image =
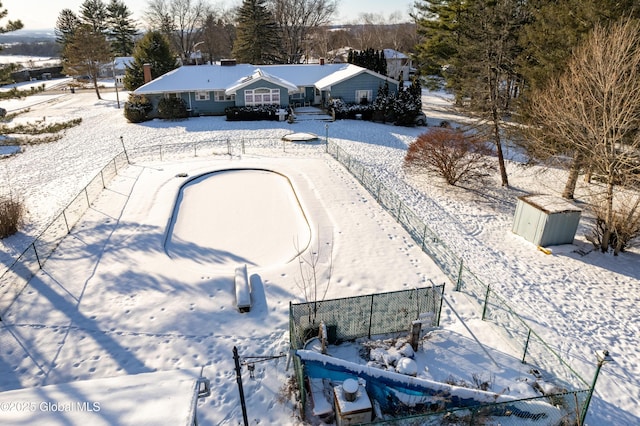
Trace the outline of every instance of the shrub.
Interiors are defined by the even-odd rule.
[[[633,240],[640,236],[640,196],[624,192],[615,196],[612,223],[607,223],[606,216],[607,206],[605,200],[593,200],[591,208],[596,218],[591,234],[586,237],[596,248],[601,248],[606,233],[609,232],[608,248],[612,249],[614,255],[624,252]]]
[[[468,181],[487,176],[487,171],[494,168],[489,162],[488,157],[492,152],[488,145],[478,138],[467,134],[458,129],[454,130],[434,127],[419,136],[416,141],[411,143],[404,160],[404,167],[409,171],[425,170],[439,174],[450,186],[462,181]]]
[[[343,100],[335,98],[329,101],[328,110],[335,112],[335,119],[355,119],[358,114],[363,120],[372,120],[373,114],[376,109],[375,105],[371,103],[367,104],[346,104]]]
[[[13,198],[0,198],[0,239],[5,238],[14,234],[17,232],[19,227],[22,223],[24,212],[24,207],[21,202]]]
[[[265,105],[261,106],[229,107],[225,109],[225,113],[227,121],[245,121],[268,120],[276,121],[280,119],[278,113],[283,107],[276,105]]]
[[[125,118],[132,123],[138,123],[143,122],[149,120],[149,114],[153,109],[151,102],[143,95],[130,94],[128,101],[125,103],[124,110]]]
[[[187,106],[185,102],[182,98],[162,98],[159,102],[157,107],[158,111],[158,116],[162,119],[174,120],[177,119],[183,119],[188,117],[188,113]]]

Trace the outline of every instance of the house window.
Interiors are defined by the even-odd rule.
[[[235,100],[235,95],[227,95],[226,96],[225,91],[215,91],[214,94],[214,98],[216,102],[220,102],[231,101]]]
[[[356,102],[361,103],[359,104],[364,104],[368,103],[372,101],[372,91],[370,90],[356,90]]]
[[[259,89],[247,90],[245,92],[245,105],[249,106],[254,105],[269,105],[271,104],[280,105],[280,89],[258,88]]]
[[[177,93],[164,93],[164,97],[170,99],[174,98],[178,98],[179,97]]]
[[[208,91],[199,91],[195,93],[195,97],[196,101],[207,101],[210,99],[210,95]]]

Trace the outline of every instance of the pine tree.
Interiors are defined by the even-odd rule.
[[[148,31],[140,40],[136,45],[133,52],[133,62],[127,69],[123,81],[126,90],[133,91],[144,84],[144,64],[150,64],[152,72],[154,78],[164,74],[178,67],[175,55],[171,50],[169,43],[164,35],[158,31]]]
[[[8,21],[6,25],[0,27],[0,34],[4,33],[18,30],[22,28],[23,28],[23,23],[19,20],[15,21]],[[2,4],[0,1],[0,19],[4,19],[8,15],[8,11],[6,9],[2,9]]]
[[[635,0],[567,0],[560,2],[552,0],[534,0],[527,2],[531,19],[523,28],[520,42],[525,50],[520,66],[530,88],[541,88],[549,77],[556,76],[563,71],[573,49],[581,43],[589,34],[596,24],[610,24],[622,17],[640,18],[640,11]]]
[[[237,32],[237,37],[234,44],[233,52],[235,57],[239,62],[255,64],[265,64],[274,63],[277,56],[279,39],[278,36],[278,30],[272,15],[267,8],[265,4],[265,0],[244,0],[238,11]]]
[[[393,111],[393,105],[395,101],[395,96],[391,92],[388,84],[385,80],[385,84],[379,87],[378,90],[377,95],[374,101],[374,109],[378,112],[377,116],[379,121],[386,122],[387,119]]]
[[[63,65],[66,73],[72,75],[88,75],[93,83],[96,94],[99,100],[101,97],[97,82],[102,65],[110,61],[111,56],[110,45],[103,34],[95,32],[91,26],[86,24],[79,26],[68,40],[64,48],[63,55],[65,59]]]
[[[63,9],[57,18],[55,30],[56,38],[56,42],[61,45],[62,55],[64,61],[64,51],[65,47],[81,23],[79,19],[71,9]]]
[[[82,23],[90,26],[95,33],[106,33],[107,29],[107,22],[108,12],[105,3],[101,0],[86,0],[81,4],[80,15],[80,19]]]
[[[135,26],[135,22],[132,18],[132,13],[124,3],[120,0],[111,0],[107,8],[108,17],[107,21],[108,29],[108,35],[112,45],[112,50],[115,56],[130,56],[133,50],[135,44],[134,40],[138,33]]]
[[[381,50],[379,56],[379,60],[378,73],[386,76],[388,72],[387,67],[387,63],[386,58],[384,52],[384,50]]]
[[[416,46],[416,55],[421,72],[425,75],[440,75],[443,67],[449,65],[451,60],[455,57],[460,43],[458,27],[467,6],[463,0],[416,0],[415,5],[417,12],[414,17],[417,23],[417,32],[424,41]]]

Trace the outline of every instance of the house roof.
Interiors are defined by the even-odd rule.
[[[133,57],[116,57],[114,60],[114,67],[119,70],[125,70],[127,66],[129,66],[133,63],[134,59]]]
[[[268,81],[273,83],[282,87],[286,87],[289,92],[294,92],[298,91],[298,86],[288,81],[268,73],[259,68],[258,67],[250,76],[240,79],[236,84],[231,86],[226,89],[226,95],[235,94],[239,90],[257,81]]]
[[[321,90],[326,90],[331,88],[331,86],[339,83],[361,74],[366,73],[379,77],[385,80],[395,81],[395,80],[372,71],[352,64],[342,64],[339,70],[321,79],[314,84]]]
[[[183,66],[169,72],[155,79],[135,90],[139,94],[148,94],[170,92],[221,91],[232,93],[257,78],[261,78],[287,88],[291,91],[298,88],[315,86],[321,90],[329,88],[333,85],[365,72],[390,81],[394,80],[358,66],[350,64],[304,64],[270,65],[257,66],[249,64],[238,64],[229,66],[217,65]]]
[[[390,59],[409,59],[409,57],[405,54],[396,50],[387,48],[383,50],[385,58],[385,59],[389,60]]]

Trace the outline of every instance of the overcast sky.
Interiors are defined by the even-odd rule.
[[[79,13],[80,7],[84,0],[40,0],[36,2],[32,0],[1,0],[3,8],[8,10],[8,19],[14,20],[21,19],[26,29],[34,30],[43,29],[54,29],[59,12],[66,8],[71,9],[74,13]],[[386,17],[395,12],[399,12],[404,18],[408,18],[408,12],[415,0],[338,0],[339,10],[338,23],[352,22],[357,20],[358,16],[363,13],[382,14]],[[134,14],[134,18],[141,21],[143,12],[147,7],[148,2],[144,0],[124,0],[124,2]],[[224,4],[228,8],[240,4],[242,0],[209,0],[212,5]],[[1,24],[6,24],[6,18]],[[110,0],[103,0],[106,4]]]

